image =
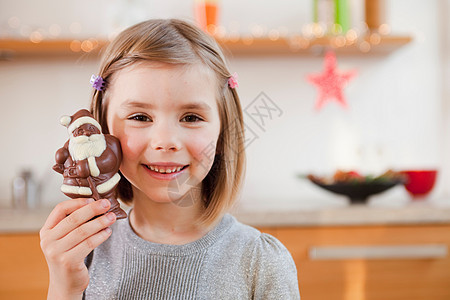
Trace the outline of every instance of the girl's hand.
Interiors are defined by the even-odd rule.
[[[50,278],[48,294],[48,299],[81,299],[84,290],[87,288],[89,281],[88,271],[84,263],[84,259],[91,251],[102,243],[110,236],[111,232],[110,226],[115,222],[116,218],[115,214],[111,212],[103,216],[99,216],[107,212],[110,206],[110,202],[106,199],[95,201],[92,199],[78,198],[64,201],[58,204],[50,214],[40,232],[40,244],[48,265]]]

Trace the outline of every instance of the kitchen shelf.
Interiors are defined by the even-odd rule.
[[[0,58],[26,57],[41,56],[79,56],[88,54],[88,53],[97,55],[100,49],[108,43],[106,40],[99,40],[89,39],[82,41],[67,39],[44,40],[39,42],[34,42],[24,39],[0,39]],[[81,48],[83,42],[85,42],[85,49],[84,52]]]
[[[331,48],[340,54],[361,55],[383,55],[388,54],[411,42],[412,38],[408,36],[377,35],[379,34],[365,37],[352,44],[346,44],[345,39],[340,41],[338,37],[326,37],[310,39],[310,40],[300,36],[296,36],[288,38],[279,38],[274,40],[267,38],[260,38],[242,37],[234,39],[217,39],[220,45],[224,48],[226,53],[232,56],[261,55],[308,55],[321,53],[324,50]],[[89,39],[80,41],[67,39],[45,40],[38,42],[33,42],[29,40],[13,39],[0,39],[0,58],[6,59],[17,57],[50,56],[80,56],[88,54],[97,57],[100,51],[108,42],[107,40],[101,40]],[[339,43],[344,45],[340,47],[335,45]]]
[[[411,42],[412,38],[409,36],[384,36],[377,34],[365,37],[351,44],[347,44],[345,38],[336,36],[332,37],[324,37],[311,39],[309,40],[300,36],[288,38],[282,38],[274,40],[267,38],[242,38],[236,41],[230,40],[219,40],[219,43],[229,52],[234,56],[249,55],[306,55],[317,54],[329,49],[334,49],[336,53],[342,54],[361,55],[383,55],[388,54]],[[340,42],[344,46],[337,46]]]

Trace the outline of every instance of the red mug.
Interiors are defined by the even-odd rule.
[[[434,186],[436,179],[438,171],[436,170],[407,170],[401,172],[407,176],[405,185],[404,183],[405,188],[412,197],[416,199],[424,197],[430,193]]]

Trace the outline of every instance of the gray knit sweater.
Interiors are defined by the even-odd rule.
[[[214,229],[197,241],[184,245],[168,245],[152,243],[141,239],[132,229],[127,219],[117,221],[112,227],[113,232],[110,238],[91,253],[86,260],[90,277],[90,283],[84,294],[84,299],[203,299],[207,300],[224,299],[300,299],[295,265],[289,252],[277,239],[270,235],[262,233],[251,227],[240,223],[232,216],[227,213]]]

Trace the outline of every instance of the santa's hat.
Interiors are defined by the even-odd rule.
[[[95,120],[93,116],[89,111],[85,109],[81,109],[71,116],[65,116],[61,117],[60,122],[63,126],[67,127],[68,129],[69,134],[79,127],[84,124],[91,124],[95,126],[99,129],[100,133],[102,130],[100,124]]]

